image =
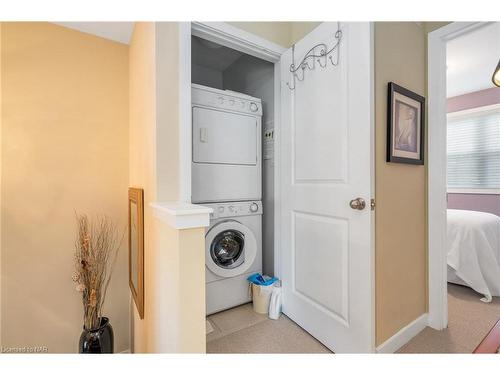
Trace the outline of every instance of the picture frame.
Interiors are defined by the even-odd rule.
[[[400,86],[393,82],[389,82],[388,87],[387,135],[387,162],[420,165],[424,165],[424,153],[425,103],[425,98],[407,89]]]
[[[136,306],[141,320],[144,318],[144,194],[143,189],[137,188],[129,188],[128,193],[128,233],[129,255],[129,286]]]

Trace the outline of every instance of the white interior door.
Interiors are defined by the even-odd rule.
[[[281,274],[284,292],[283,312],[334,352],[370,352],[374,350],[374,336],[372,222],[370,199],[372,195],[372,62],[371,27],[369,23],[340,23],[342,35],[338,65],[334,67],[328,58],[325,69],[316,61],[309,60],[310,65],[315,64],[315,70],[306,69],[303,81],[296,80],[294,90],[290,90],[286,83],[293,85],[289,69],[292,62],[292,49],[282,55],[282,83],[281,87],[282,119],[280,143],[281,235]],[[316,44],[325,43],[329,49],[334,44],[337,22],[322,24],[295,45],[295,65]],[[356,198],[362,198],[367,206],[363,209],[352,209],[349,202]],[[314,50],[319,54],[321,46]]]

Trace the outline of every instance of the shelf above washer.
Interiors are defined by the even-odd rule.
[[[213,211],[213,209],[208,207],[182,202],[177,202],[156,202],[150,203],[150,207],[152,207],[154,216],[160,220],[166,223],[170,226],[176,229],[184,229],[204,227],[209,227],[210,215]]]

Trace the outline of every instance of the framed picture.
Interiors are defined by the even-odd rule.
[[[144,239],[143,190],[136,188],[129,188],[128,197],[128,229],[129,257],[129,284],[140,318],[144,319]]]
[[[387,153],[387,162],[403,163],[420,165],[424,165],[424,130],[425,108],[425,98],[390,81],[388,88]]]

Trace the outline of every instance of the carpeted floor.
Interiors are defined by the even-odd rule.
[[[453,284],[448,284],[448,301],[449,317],[448,328],[441,331],[437,331],[427,327],[403,347],[398,351],[401,353],[471,353],[493,326],[500,317],[500,298],[495,296],[490,304],[479,301],[483,296],[469,288]]]
[[[253,311],[251,304],[247,304],[209,316],[208,320],[214,331],[207,334],[207,353],[331,353],[328,349],[291,320],[282,314],[278,320],[269,320],[265,314],[258,314]]]
[[[269,320],[266,315],[256,314],[253,310],[251,304],[247,304],[209,316],[208,319],[213,331],[207,335],[207,353],[331,353],[328,349],[283,314],[278,321]],[[500,317],[500,297],[494,297],[492,302],[488,304],[479,301],[482,296],[469,288],[449,283],[448,290],[449,327],[442,331],[437,331],[427,327],[407,344],[399,350],[399,353],[471,353]]]

